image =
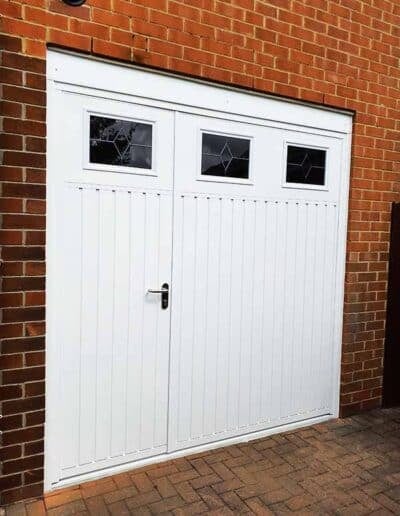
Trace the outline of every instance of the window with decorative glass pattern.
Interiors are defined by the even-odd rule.
[[[214,176],[230,178],[249,179],[249,165],[250,143],[249,139],[221,135],[209,133],[202,133],[201,174],[207,176]]]
[[[148,169],[152,169],[152,136],[153,128],[151,124],[102,116],[90,115],[90,151],[89,158],[91,163]]]
[[[287,149],[286,182],[300,184],[321,186],[325,185],[326,161],[326,150],[290,145],[288,145]]]

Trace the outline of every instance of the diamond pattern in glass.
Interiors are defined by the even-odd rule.
[[[325,184],[325,175],[326,151],[324,150],[302,147],[292,146],[288,146],[287,153],[287,166],[286,179],[287,183],[291,183],[315,185],[321,186]]]
[[[203,133],[202,138],[202,156],[201,171],[202,175],[238,178],[243,178],[247,179],[249,176],[249,160],[250,140],[241,138],[230,137],[208,133]]]
[[[131,121],[117,119],[113,118],[90,115],[90,162],[111,165],[151,169],[152,165],[152,125]]]
[[[227,171],[231,163],[233,156],[228,144],[226,142],[221,153],[220,158],[225,171]]]

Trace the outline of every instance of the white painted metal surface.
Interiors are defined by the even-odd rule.
[[[338,198],[341,170],[340,160],[333,158],[342,154],[341,142],[334,138],[314,135],[304,137],[300,132],[260,127],[179,113],[176,122],[176,141],[186,141],[183,147],[176,146],[175,175],[173,289],[171,372],[170,449],[180,449],[299,420],[333,413],[332,400],[333,380],[332,376],[336,257],[338,242]],[[201,131],[237,134],[251,138],[251,181],[247,184],[230,183],[229,179],[199,180],[199,146],[198,135]],[[282,146],[288,140],[323,145],[332,159],[328,161],[329,191],[283,189],[281,184]]]
[[[93,463],[103,468],[110,462],[132,460],[137,457],[153,455],[166,451],[166,426],[168,385],[169,315],[159,309],[159,296],[146,295],[147,288],[169,278],[171,203],[170,195],[165,193],[98,187],[90,185],[67,185],[65,199],[67,216],[63,224],[62,251],[66,259],[63,284],[64,300],[60,315],[66,322],[60,335],[62,372],[61,377],[61,399],[63,424],[64,428],[61,466],[62,476],[93,470]]]
[[[167,423],[169,343],[170,314],[168,310],[160,310],[160,296],[146,293],[148,289],[158,287],[164,282],[170,283],[171,258],[173,142],[173,112],[67,93],[53,87],[49,97],[50,123],[49,187],[51,245],[49,258],[54,287],[50,294],[48,309],[50,353],[54,356],[47,373],[56,377],[48,390],[48,463],[53,479],[61,479],[167,452]],[[158,154],[152,176],[137,168],[130,174],[85,168],[87,111],[114,116],[126,116],[155,123],[154,139]],[[64,121],[62,133],[55,125],[57,121]]]
[[[228,442],[337,416],[351,117],[346,115],[246,94],[54,52],[48,54],[48,316],[46,447],[46,490],[130,466],[155,461]],[[88,120],[89,113],[144,121],[153,124],[154,164],[151,171],[135,169],[131,173],[113,168],[87,166]],[[201,131],[243,136],[251,140],[250,180],[237,182],[200,177]],[[327,186],[316,189],[286,187],[284,176],[286,144],[318,146],[327,150]],[[158,294],[147,294],[147,289],[159,289],[164,282],[171,286],[170,307],[162,311]]]

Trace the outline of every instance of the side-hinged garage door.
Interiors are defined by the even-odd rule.
[[[338,300],[336,287],[340,188],[343,148],[341,139],[329,134],[298,126],[290,129],[266,124],[237,122],[214,116],[199,116],[179,113],[176,119],[176,142],[186,142],[176,146],[175,157],[173,294],[171,358],[170,448],[179,449],[333,413],[333,398],[337,385],[335,362],[335,304]]]
[[[337,414],[351,119],[348,115],[261,97],[56,52],[48,52],[48,304],[46,448],[46,490],[73,483],[125,467],[168,458],[189,450],[264,434],[275,429],[321,421]]]
[[[48,371],[52,388],[48,390],[48,403],[56,408],[48,413],[54,420],[48,433],[49,446],[53,443],[48,459],[58,461],[53,467],[60,479],[167,452],[168,376],[170,313],[168,309],[160,309],[160,294],[148,292],[159,289],[163,283],[170,285],[172,240],[173,113],[167,110],[148,107],[77,88],[62,89],[55,86],[49,93],[49,207],[50,273],[53,283],[49,298],[49,335],[54,361],[49,364]]]

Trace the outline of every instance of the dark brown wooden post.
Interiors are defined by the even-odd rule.
[[[384,354],[383,396],[383,406],[388,407],[400,405],[400,203],[392,203],[391,229],[389,263],[388,289],[386,323],[385,347]]]

